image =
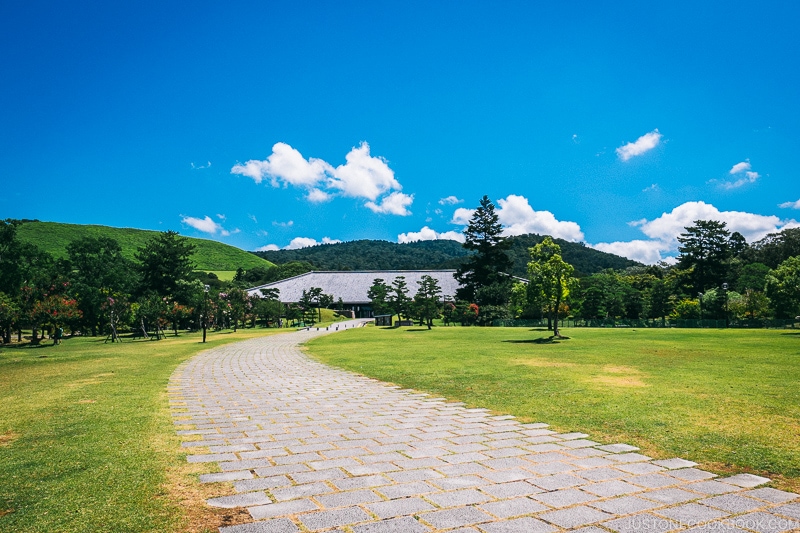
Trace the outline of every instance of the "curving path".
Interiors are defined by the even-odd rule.
[[[195,447],[211,452],[188,455],[189,462],[208,463],[208,473],[200,477],[201,483],[232,482],[238,494],[207,500],[212,507],[246,507],[254,522],[220,529],[221,533],[280,533],[329,531],[361,533],[416,533],[446,531],[494,533],[580,531],[585,533],[658,531],[752,531],[761,533],[800,530],[800,502],[797,495],[759,486],[770,480],[747,474],[720,478],[683,459],[653,460],[626,444],[601,444],[580,433],[557,434],[544,424],[521,424],[509,416],[494,416],[484,409],[472,409],[330,367],[307,358],[297,345],[326,332],[313,330],[270,336],[208,350],[178,368],[171,379],[170,394],[178,434],[203,439],[182,444],[191,452]],[[363,323],[352,320],[339,328],[359,327]]]

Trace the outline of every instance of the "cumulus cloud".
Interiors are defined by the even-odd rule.
[[[437,202],[441,205],[454,205],[458,204],[463,203],[464,200],[457,197],[453,195],[442,198]]]
[[[714,206],[701,201],[685,203],[651,221],[638,221],[634,223],[648,237],[672,244],[677,248],[677,237],[696,220],[714,220],[725,222],[729,231],[741,233],[749,242],[763,238],[768,233],[778,231],[790,221],[785,221],[774,215],[762,215],[738,211],[721,211]]]
[[[624,242],[620,241],[608,243],[600,243],[589,245],[591,247],[598,250],[628,258],[646,264],[655,264],[663,260],[662,253],[669,251],[670,246],[658,241],[638,240]]]
[[[695,201],[682,204],[652,220],[643,219],[629,223],[643,232],[650,240],[636,240],[625,242],[599,243],[591,246],[599,250],[618,254],[644,263],[653,264],[659,261],[674,261],[674,256],[678,251],[678,236],[697,220],[714,220],[726,223],[727,229],[732,232],[740,232],[749,243],[762,238],[768,234],[799,225],[795,220],[783,220],[773,215],[766,215],[737,211],[721,211],[713,205],[700,201]]]
[[[346,164],[338,166],[332,173],[332,177],[328,181],[328,187],[340,190],[345,196],[361,198],[365,198],[374,201],[382,194],[392,190],[398,191],[402,189],[401,184],[394,178],[394,173],[389,167],[385,159],[371,156],[368,143],[362,142],[358,148],[353,148],[346,156]]]
[[[626,144],[617,148],[616,152],[619,158],[623,161],[627,161],[632,158],[643,154],[651,150],[660,144],[662,136],[662,134],[656,129],[651,132],[644,134],[635,141]]]
[[[528,199],[522,196],[512,194],[503,199],[496,200],[496,212],[499,221],[503,227],[503,234],[509,236],[533,233],[548,235],[570,241],[577,242],[583,240],[584,235],[577,223],[557,220],[553,213],[546,211],[535,211],[530,205]],[[451,223],[463,226],[467,226],[475,211],[475,209],[459,208],[454,211]]]
[[[722,181],[720,184],[723,188],[729,190],[738,188],[756,181],[761,177],[759,173],[752,170],[751,164],[749,159],[733,165],[729,172],[729,175],[737,177],[737,179],[733,181]],[[718,180],[711,180],[712,183]]]
[[[317,188],[313,188],[308,191],[306,198],[307,200],[313,203],[322,203],[330,200],[331,198],[330,194]]]
[[[468,225],[470,220],[474,213],[475,209],[461,208],[457,208],[455,211],[451,220],[451,223],[464,226]]]
[[[277,245],[273,244],[270,244],[263,246],[256,249],[256,251],[276,251],[280,249]]]
[[[409,195],[399,192],[393,192],[385,197],[378,203],[370,201],[365,203],[365,206],[376,213],[406,216],[412,213],[406,208],[413,203],[414,195]]]
[[[325,179],[326,173],[332,170],[331,166],[323,160],[314,158],[305,159],[300,152],[286,143],[278,142],[272,147],[273,153],[265,160],[250,160],[243,164],[234,165],[231,170],[232,174],[244,175],[253,179],[256,183],[260,183],[265,179],[269,179],[273,186],[285,185],[306,186],[313,186]]]
[[[465,240],[463,233],[454,231],[441,232],[437,232],[425,225],[419,232],[411,232],[398,234],[397,243],[407,243],[419,241],[436,240],[453,240],[463,243]]]
[[[510,195],[503,199],[499,199],[497,213],[499,221],[504,227],[504,235],[519,235],[533,233],[544,235],[548,235],[570,241],[578,242],[583,240],[584,235],[577,223],[566,221],[559,221],[550,211],[536,211],[531,207],[527,198],[517,195]]]
[[[332,244],[342,242],[342,241],[325,237],[320,241],[318,241],[312,238],[302,237],[296,237],[290,241],[290,244],[283,249],[290,250],[304,248],[321,244]]]
[[[800,209],[800,199],[792,203],[791,201],[779,204],[780,209],[781,208]]]
[[[306,159],[299,151],[285,143],[279,142],[274,145],[272,154],[265,160],[250,160],[243,164],[237,164],[232,167],[231,173],[250,177],[257,183],[267,179],[273,187],[290,185],[306,189],[306,199],[313,203],[325,202],[336,196],[341,196],[368,200],[364,205],[375,212],[402,215],[410,214],[406,207],[413,201],[413,195],[400,194],[402,187],[384,158],[370,155],[370,146],[366,141],[353,148],[345,157],[345,163],[336,167],[321,159],[313,158]]]
[[[218,233],[224,236],[230,235],[230,233],[207,215],[201,219],[199,218],[186,216],[182,217],[181,222],[199,231],[213,235]],[[238,229],[234,231],[238,234]]]

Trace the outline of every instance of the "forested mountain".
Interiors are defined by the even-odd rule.
[[[461,264],[469,253],[460,243],[448,240],[420,241],[402,244],[377,240],[361,240],[348,242],[322,245],[293,250],[266,251],[253,253],[274,263],[281,264],[293,261],[304,261],[312,264],[317,270],[386,270],[455,269]],[[564,260],[573,265],[579,275],[588,275],[608,268],[621,269],[640,264],[629,259],[589,248],[582,244],[555,239],[562,249]],[[543,240],[544,236],[531,234],[510,237],[511,247],[509,254],[513,262],[513,274],[522,277],[526,277],[529,258],[528,249]]]

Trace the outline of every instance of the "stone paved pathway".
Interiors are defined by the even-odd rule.
[[[583,433],[556,433],[543,424],[521,424],[509,416],[494,416],[484,409],[471,409],[326,366],[304,356],[297,345],[324,332],[310,331],[269,336],[209,350],[179,367],[171,379],[170,395],[178,434],[203,439],[184,443],[185,448],[204,451],[187,457],[190,462],[207,463],[209,472],[200,477],[201,483],[232,482],[238,494],[207,500],[212,507],[246,507],[254,522],[220,529],[221,533],[279,533],[330,531],[360,533],[416,533],[442,531],[481,533],[620,532],[712,531],[769,533],[800,530],[800,501],[798,495],[760,486],[770,480],[746,474],[720,478],[683,459],[653,460],[626,444],[595,442]]]

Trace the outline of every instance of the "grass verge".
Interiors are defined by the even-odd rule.
[[[647,454],[658,458],[679,457],[693,460],[718,473],[748,472],[770,476],[778,487],[800,492],[800,345],[800,333],[770,330],[700,330],[570,329],[563,332],[569,340],[550,342],[546,331],[517,328],[410,328],[388,329],[370,327],[311,340],[308,349],[318,360],[378,379],[516,416],[523,422],[547,422],[560,431],[586,431],[593,439],[609,443],[624,442],[638,446]]]
[[[105,345],[102,338],[72,338],[57,346],[0,348],[0,526],[0,531],[31,532],[108,532],[216,531],[216,526],[240,522],[237,510],[211,509],[204,504],[206,487],[196,482],[200,466],[187,463],[174,429],[167,399],[167,383],[176,366],[200,351],[222,344],[278,332],[280,330],[248,329],[236,332],[209,332],[207,344],[200,343],[200,334],[187,334],[158,341],[129,341]]]

